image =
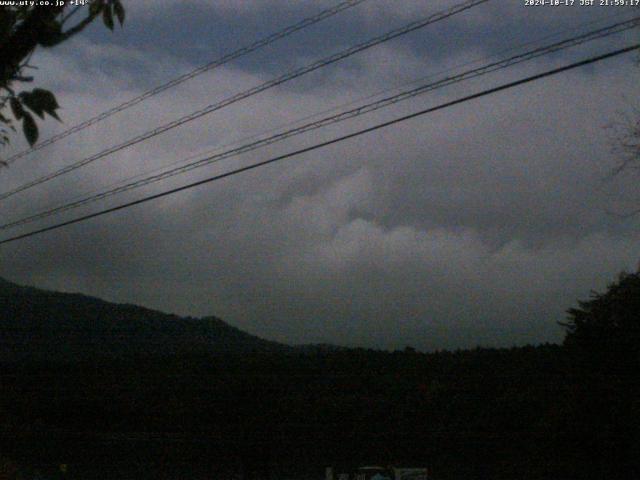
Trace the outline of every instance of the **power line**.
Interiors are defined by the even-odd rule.
[[[359,98],[303,117],[250,135],[239,138],[227,143],[206,150],[179,160],[170,162],[111,183],[104,187],[110,190],[133,181],[177,165],[182,165],[206,155],[210,155],[228,148],[259,138],[263,135],[278,131],[283,128],[300,124],[305,121],[313,119],[380,96],[428,80],[464,67],[480,63],[485,58],[478,58],[474,60],[463,62],[428,75],[390,87],[383,89]],[[496,53],[490,54],[487,58],[497,58],[502,54],[514,51],[540,43],[545,40],[555,39],[562,33],[579,30],[579,27],[574,27],[547,35],[536,40],[505,48]],[[606,16],[604,18],[583,23],[582,28],[615,18],[620,18],[627,15],[619,13]],[[100,189],[94,189],[90,192],[86,192],[72,196],[67,203],[75,202],[89,195],[93,196],[100,193]]]
[[[356,6],[368,0],[346,0],[313,16],[304,19],[279,31],[216,59],[191,71],[162,84],[126,101],[49,138],[38,143],[33,147],[15,154],[7,159],[5,163],[10,164],[17,160],[97,123],[115,114],[123,111],[149,98],[189,80],[201,74],[216,68],[257,50],[312,25],[316,24],[341,12]]]
[[[7,192],[0,194],[0,201],[18,193],[73,171],[104,157],[161,134],[172,129],[221,109],[227,106],[324,67],[346,58],[377,45],[445,19],[472,8],[490,0],[467,0],[465,2],[393,30],[303,67],[296,69],[250,89],[232,96],[135,137],[125,142],[109,148],[54,172],[22,185]]]
[[[288,138],[375,111],[428,92],[512,66],[527,61],[597,39],[604,38],[630,29],[640,24],[640,16],[608,26],[545,46],[536,48],[453,76],[449,76],[435,82],[422,85],[353,109],[329,116],[283,132],[219,153],[205,157],[194,162],[134,181],[66,204],[1,225],[0,230],[23,225],[60,213],[137,188],[145,186],[225,159],[243,154]]]
[[[331,145],[405,121],[453,106],[486,96],[521,85],[614,57],[640,49],[640,43],[577,62],[489,89],[432,107],[425,109],[342,136],[269,159],[195,182],[113,207],[79,217],[47,227],[5,239],[0,241],[0,245],[27,238],[121,210],[206,184],[309,152]]]

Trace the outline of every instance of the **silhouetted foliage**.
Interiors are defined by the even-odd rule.
[[[473,350],[425,354],[411,349],[393,352],[320,346],[288,347],[255,338],[214,319],[184,319],[129,305],[116,305],[84,296],[48,292],[0,281],[0,324],[5,355],[0,362],[0,452],[20,464],[49,474],[61,463],[69,464],[67,480],[99,478],[226,478],[243,470],[247,478],[321,478],[325,465],[355,467],[367,464],[428,465],[436,479],[525,479],[632,478],[637,423],[632,423],[632,402],[624,399],[619,374],[614,381],[603,372],[594,376],[577,347],[546,345],[501,349],[479,348]],[[11,336],[11,328],[22,324],[29,337]],[[581,306],[580,312],[601,311],[590,304]],[[24,355],[38,345],[46,354]],[[82,350],[82,355],[64,355]]]
[[[89,5],[72,7],[71,2],[52,2],[46,6],[36,6],[34,2],[18,2],[13,6],[0,6],[0,145],[6,145],[9,141],[10,131],[15,131],[14,122],[21,122],[22,130],[29,144],[33,146],[37,141],[39,133],[33,114],[44,120],[45,113],[59,120],[56,111],[59,107],[54,94],[47,90],[39,88],[28,91],[18,92],[19,84],[33,82],[33,76],[26,74],[32,67],[29,63],[32,54],[37,47],[50,48],[63,42],[82,31],[96,18],[101,16],[105,25],[113,31],[115,16],[122,26],[125,18],[125,12],[120,0],[92,0]],[[83,19],[71,25],[74,15],[78,10],[86,10],[87,14]],[[11,110],[13,118],[6,111]]]
[[[574,431],[572,441],[581,446],[584,454],[582,463],[588,471],[584,471],[584,478],[638,478],[640,472],[640,273],[621,273],[616,282],[609,285],[605,293],[592,292],[590,300],[579,302],[579,307],[568,310],[568,321],[562,324],[567,332],[564,344],[567,350],[573,387],[573,399],[566,412]]]
[[[638,374],[640,370],[640,274],[621,273],[617,282],[611,284],[604,294],[593,292],[590,300],[579,302],[579,308],[572,308],[568,311],[569,317],[568,322],[560,324],[566,327],[565,345],[579,351],[590,369],[611,374]]]

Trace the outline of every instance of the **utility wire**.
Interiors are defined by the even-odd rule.
[[[136,180],[178,165],[183,165],[206,155],[208,156],[234,146],[238,146],[267,134],[277,132],[283,128],[301,124],[306,121],[323,116],[394,91],[399,91],[404,87],[420,84],[425,81],[462,68],[480,63],[485,58],[476,58],[475,60],[467,61],[421,77],[390,87],[383,89],[359,98],[303,117],[253,134],[242,137],[221,145],[216,146],[181,159],[173,161],[119,180],[103,187],[110,190]],[[492,54],[487,58],[497,58],[505,53],[517,51],[523,48],[538,44],[546,40],[554,39],[568,31],[577,31],[580,27],[574,27],[570,29],[548,35],[535,40],[526,42],[518,45],[505,48],[496,53]],[[102,189],[95,189],[72,196],[67,203],[71,203],[89,196],[97,195]],[[603,21],[627,16],[619,13],[606,16],[602,19],[586,22],[580,26],[585,27],[600,23],[606,23]]]
[[[187,115],[135,137],[127,141],[109,148],[61,169],[29,182],[4,193],[0,194],[0,201],[18,193],[73,171],[104,157],[161,134],[167,131],[199,118],[237,102],[331,64],[377,45],[450,17],[481,4],[488,2],[490,0],[468,0],[450,8],[416,21],[359,44],[303,67],[296,69],[257,86]]]
[[[614,57],[640,49],[640,43],[554,69],[505,84],[416,112],[345,135],[247,166],[179,187],[116,206],[23,234],[1,240],[0,245],[27,238],[124,209],[206,184],[306,153],[399,123],[440,110],[525,84]]]
[[[93,195],[1,225],[0,230],[24,225],[42,219],[137,188],[169,178],[228,158],[237,156],[300,134],[375,111],[428,92],[493,72],[527,61],[581,44],[613,35],[640,25],[640,16],[595,30],[590,32],[541,47],[455,75],[446,77],[435,82],[422,85],[353,109],[329,116],[248,144],[206,157],[185,165],[178,167]]]
[[[350,8],[354,7],[368,0],[346,0],[313,16],[304,19],[279,31],[216,59],[191,71],[162,84],[126,101],[49,138],[38,143],[33,147],[15,154],[7,159],[5,163],[10,164],[17,160],[97,123],[115,114],[123,111],[149,98],[189,80],[203,73],[207,72],[266,46],[305,28],[320,22]]]

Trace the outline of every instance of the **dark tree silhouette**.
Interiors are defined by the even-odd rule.
[[[561,323],[566,329],[565,345],[581,352],[590,369],[610,374],[638,374],[640,365],[640,273],[621,273],[617,282],[609,285],[607,292],[602,294],[593,291],[590,300],[579,302],[579,307],[568,309],[569,318],[567,323]]]
[[[570,310],[565,346],[547,345],[506,348],[482,348],[428,354],[409,349],[392,352],[319,346],[289,347],[260,340],[211,318],[181,318],[130,305],[117,305],[76,294],[62,294],[0,281],[0,386],[0,456],[9,457],[26,473],[41,469],[44,478],[57,478],[60,463],[70,465],[63,479],[223,478],[244,471],[247,478],[318,478],[328,464],[347,471],[366,464],[427,466],[437,479],[640,479],[634,464],[640,456],[637,414],[640,408],[636,364],[630,354],[638,343],[626,341],[636,335],[639,274],[625,274],[606,291]]]
[[[43,120],[45,114],[58,118],[56,112],[58,105],[54,95],[48,90],[37,88],[31,91],[17,92],[19,84],[33,81],[33,77],[28,75],[29,60],[36,47],[52,47],[65,41],[82,31],[100,15],[108,29],[114,29],[114,17],[123,25],[125,12],[120,0],[94,0],[88,7],[79,6],[72,8],[69,2],[45,6],[23,5],[30,2],[16,2],[17,5],[0,7],[0,146],[8,144],[10,131],[15,130],[14,122],[21,122],[23,133],[31,146],[38,140],[38,128],[33,113]],[[88,13],[80,20],[74,22],[75,13],[83,9]],[[13,119],[6,111],[10,109]]]
[[[617,281],[609,285],[605,293],[592,293],[590,300],[579,302],[579,307],[568,310],[568,322],[564,323],[567,332],[565,342],[572,364],[573,383],[576,387],[570,416],[576,430],[575,442],[584,446],[585,465],[589,465],[588,478],[637,478],[640,473],[639,459],[640,451],[640,374],[640,273],[621,273]]]

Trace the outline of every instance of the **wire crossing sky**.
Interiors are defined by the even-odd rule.
[[[286,82],[202,119],[124,148],[122,152],[1,201],[0,277],[19,284],[88,295],[191,317],[215,316],[259,337],[291,344],[325,343],[367,348],[436,350],[561,342],[564,312],[592,290],[602,291],[618,272],[637,268],[640,243],[640,217],[620,218],[606,213],[637,210],[638,184],[634,171],[613,177],[609,173],[624,160],[615,146],[627,119],[636,119],[638,83],[638,50],[496,92],[490,90],[639,44],[636,7],[525,6],[523,2],[487,2],[402,36],[296,81]],[[34,52],[34,85],[54,91],[70,127],[79,125],[211,62],[213,51],[226,53],[345,3],[341,0],[244,0],[219,2],[155,0],[151,2],[127,2],[127,25],[122,29],[88,28],[67,45]],[[1,193],[45,176],[291,72],[421,20],[430,13],[460,6],[462,1],[367,0],[268,46],[192,79],[36,152],[0,172]],[[65,129],[52,122],[42,124],[43,140]]]
[[[337,143],[424,115],[456,105],[535,81],[571,70],[634,51],[640,49],[640,44],[614,51],[519,80],[464,97],[380,124],[309,147],[276,157],[203,180],[124,204],[70,220],[55,225],[5,239],[0,241],[0,245],[20,240],[104,215],[128,208],[219,180],[296,156]]]
[[[454,16],[479,5],[486,3],[491,0],[469,0],[410,23],[330,56],[284,74],[262,84],[218,102],[168,123],[86,158],[73,163],[56,171],[0,194],[0,201],[19,193],[81,168],[95,161],[166,132],[219,110],[240,101],[327,66],[378,45]]]
[[[503,69],[530,60],[591,41],[607,37],[623,32],[640,25],[640,16],[635,18],[598,29],[545,46],[536,48],[456,75],[446,77],[438,81],[425,84],[350,110],[335,114],[236,148],[203,158],[185,165],[154,175],[63,205],[1,225],[0,230],[28,224],[105,198],[169,178],[212,163],[257,149],[312,130],[343,121],[378,110],[425,93],[463,81]]]
[[[306,18],[296,23],[266,37],[236,50],[160,85],[105,111],[70,128],[38,143],[33,147],[14,154],[5,161],[8,166],[17,160],[80,131],[104,120],[109,117],[134,106],[158,94],[183,83],[197,76],[214,69],[275,42],[303,29],[329,18],[341,12],[359,5],[368,0],[347,0],[322,11],[311,17]]]

